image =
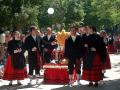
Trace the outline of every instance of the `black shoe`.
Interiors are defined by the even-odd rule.
[[[102,76],[103,78],[107,78],[103,73]]]
[[[103,72],[102,77],[105,78],[106,78]]]
[[[18,85],[22,85],[19,81],[17,84]]]
[[[90,87],[94,85],[93,84],[91,81],[88,86]]]
[[[12,83],[10,81],[9,86],[12,86]]]
[[[98,87],[98,83],[96,83],[95,82],[94,87]]]

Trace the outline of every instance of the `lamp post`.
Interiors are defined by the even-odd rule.
[[[47,13],[48,11],[48,13],[51,17],[51,29],[52,27],[52,16],[54,12],[54,8],[50,8],[52,7],[48,8]]]

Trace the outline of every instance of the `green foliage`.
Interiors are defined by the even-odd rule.
[[[102,25],[104,29],[105,28],[111,27],[111,28],[115,25],[119,23],[120,23],[120,17],[119,19],[120,14],[119,9],[120,11],[120,0],[98,0],[100,1],[96,0],[92,0],[92,7],[95,8],[96,12],[93,13],[96,15],[97,15],[99,22],[99,26],[100,24],[102,28]]]
[[[31,25],[36,25],[40,27],[45,27],[49,26],[54,25],[55,28],[60,25],[61,29],[63,26],[67,28],[72,24],[83,25],[93,25],[97,27],[99,29],[108,29],[112,28],[117,25],[120,25],[120,0],[0,0],[0,27],[7,28],[12,28],[13,26],[17,26],[22,29]],[[54,13],[53,15],[49,15],[47,12],[47,11],[49,7],[55,8],[54,9]],[[119,27],[120,27],[120,26],[116,26]]]
[[[65,24],[67,25],[71,24],[75,24],[80,25],[84,19],[84,15],[85,15],[83,8],[83,3],[79,0],[70,0],[67,7],[67,12],[65,16],[66,16]]]
[[[2,0],[4,1],[0,1],[1,2],[0,5],[0,18],[1,16],[0,21],[0,26],[6,28],[12,28],[13,26],[15,27],[19,27],[20,29],[25,27],[27,26],[29,27],[31,25],[38,25],[38,18],[39,10],[39,6],[36,6],[40,3],[36,2],[41,0],[35,0],[34,4],[33,1],[34,0]]]

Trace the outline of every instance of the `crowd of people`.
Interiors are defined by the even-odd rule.
[[[11,33],[7,33],[5,37],[6,37],[6,43],[4,46],[8,48],[1,48],[3,46],[0,46],[0,57],[0,62],[4,62],[4,64],[0,72],[2,80],[8,80],[10,81],[9,85],[12,86],[12,84],[13,80],[17,80],[17,84],[21,86],[21,84],[20,80],[24,80],[26,78],[30,78],[29,84],[31,84],[34,76],[36,79],[36,83],[38,83],[38,80],[40,76],[40,71],[43,67],[44,64],[49,63],[53,60],[52,53],[54,49],[57,49],[58,45],[56,38],[56,34],[52,34],[52,28],[48,27],[46,32],[43,36],[36,26],[31,26],[30,29],[29,33],[27,35],[23,35],[18,31],[17,30]],[[111,65],[109,55],[106,48],[108,44],[107,37],[107,33],[104,31],[100,31],[98,34],[96,28],[93,26],[86,26],[81,29],[75,26],[73,26],[69,28],[70,36],[65,40],[64,51],[64,58],[68,60],[68,64],[69,82],[69,86],[73,86],[73,76],[74,68],[76,71],[78,85],[80,85],[80,79],[84,80],[89,81],[89,85],[87,86],[93,86],[98,87],[98,82],[102,80],[103,80],[106,69],[111,69]],[[28,52],[27,61],[26,60],[25,54],[26,50]],[[28,69],[27,71],[26,63],[28,63]],[[34,70],[35,72],[35,77],[34,74]],[[3,54],[3,50],[5,54]],[[83,64],[83,68],[82,66],[81,64]],[[82,67],[82,72],[81,70]]]

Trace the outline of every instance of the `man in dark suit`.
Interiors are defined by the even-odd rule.
[[[30,34],[27,38],[26,36],[25,43],[26,50],[28,51],[28,57],[29,69],[30,83],[31,83],[33,75],[33,71],[35,70],[36,77],[39,77],[40,73],[39,74],[40,70],[40,50],[42,43],[41,45],[41,41],[40,37],[37,37],[36,33],[37,35],[37,27],[33,26],[31,26],[30,30]]]
[[[70,37],[65,40],[65,55],[66,57],[69,61],[68,65],[69,73],[69,77],[70,81],[69,82],[70,86],[72,86],[72,79],[73,77],[74,65],[77,73],[78,84],[80,84],[79,80],[80,81],[81,74],[80,76],[81,72],[81,69],[80,71],[81,67],[81,63],[80,58],[82,57],[83,47],[82,42],[82,38],[78,35],[77,34],[78,28],[72,27],[70,29],[70,33],[71,33]]]
[[[56,39],[54,38],[56,38],[55,35],[52,34],[52,30],[49,26],[47,29],[47,33],[43,38],[43,43],[44,51],[44,55],[45,63],[51,63],[49,62],[53,59],[51,55],[52,51],[56,48],[57,48],[57,46]]]

